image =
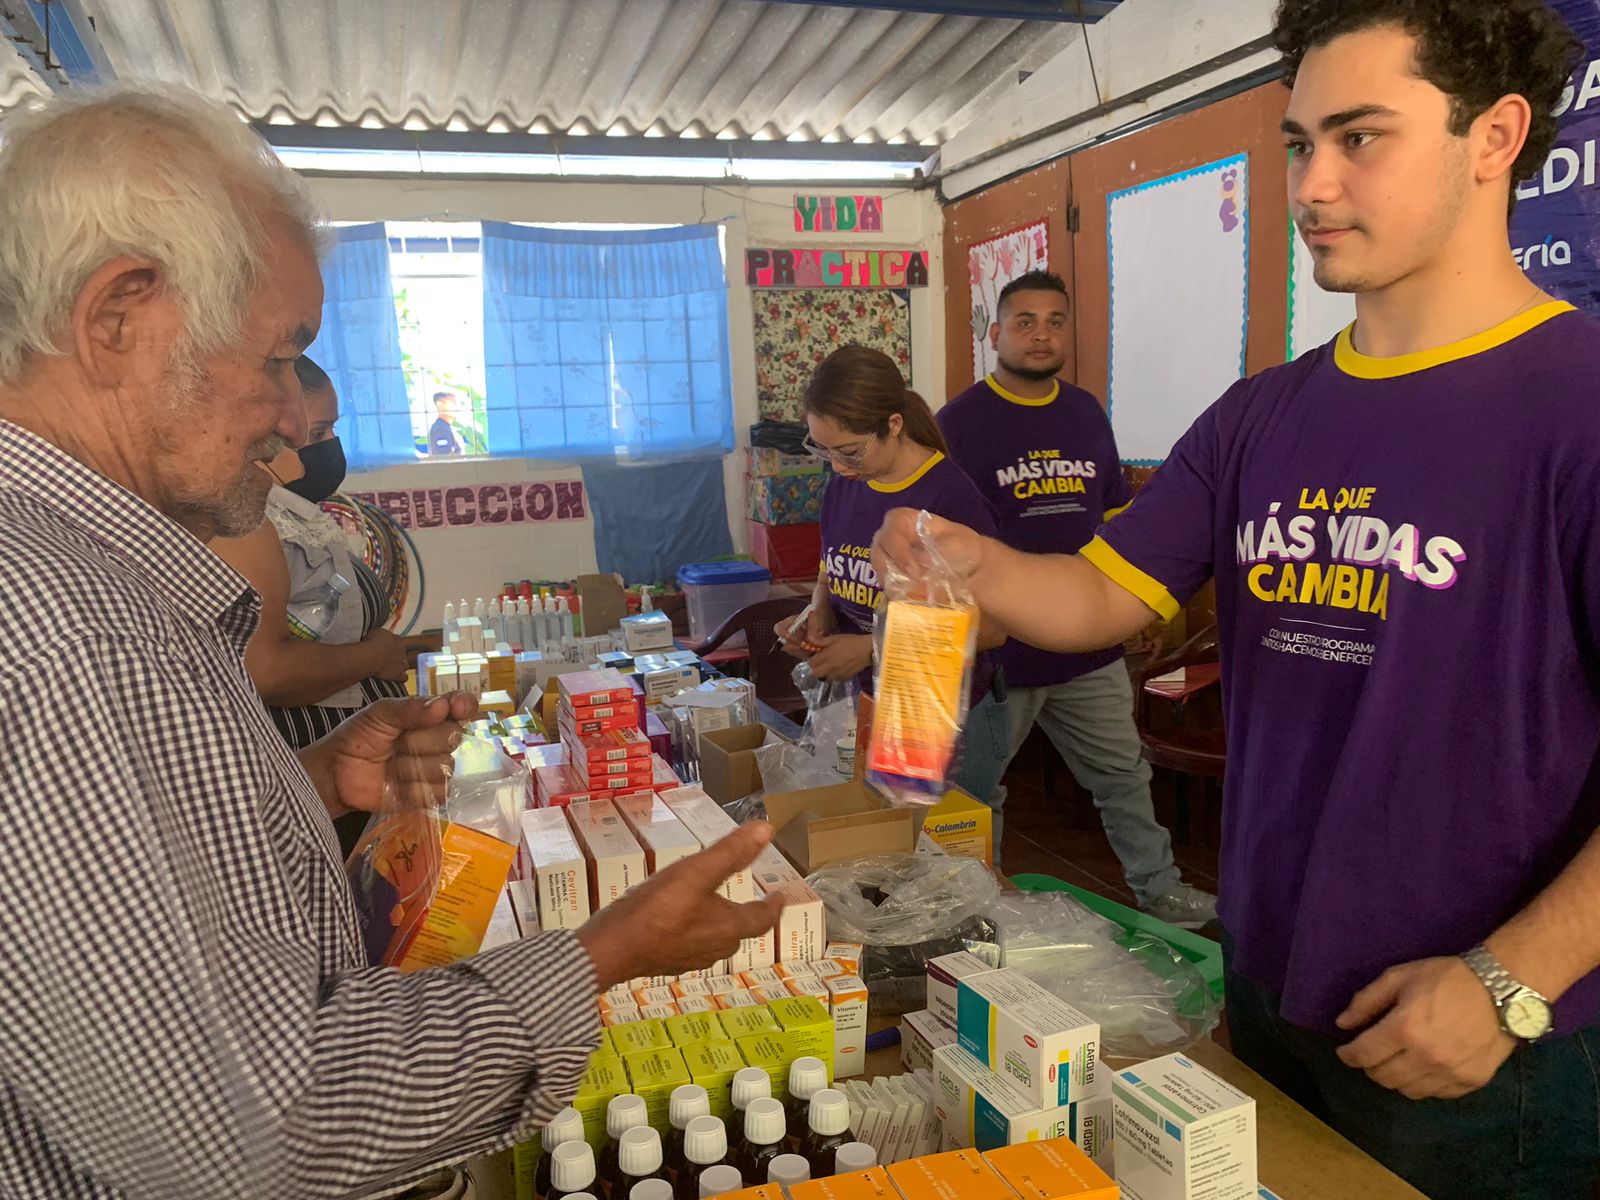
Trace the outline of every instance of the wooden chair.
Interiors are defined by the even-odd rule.
[[[793,596],[760,601],[733,614],[708,638],[697,646],[689,647],[702,659],[740,632],[744,632],[749,652],[749,678],[755,686],[758,699],[785,716],[805,710],[806,702],[792,682],[792,672],[799,662],[786,652],[776,633],[776,625],[785,618],[799,614],[810,600],[805,596]]]
[[[1191,839],[1190,778],[1199,778],[1203,808],[1201,830],[1203,844],[1211,822],[1211,796],[1219,793],[1226,766],[1226,743],[1220,687],[1209,687],[1179,703],[1145,691],[1145,683],[1182,668],[1218,663],[1218,637],[1216,625],[1210,625],[1172,652],[1158,657],[1134,671],[1135,721],[1141,738],[1143,757],[1154,766],[1174,773],[1177,835],[1183,841]]]

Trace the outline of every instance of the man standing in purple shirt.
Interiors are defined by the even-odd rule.
[[[1009,282],[1001,291],[990,336],[999,360],[994,373],[953,399],[936,415],[955,460],[994,509],[1002,542],[1028,553],[1075,553],[1090,541],[1101,523],[1126,506],[1131,496],[1109,422],[1092,394],[1059,380],[1070,332],[1068,292],[1059,275],[1033,270]],[[1107,835],[1141,908],[1161,920],[1194,930],[1215,919],[1215,897],[1182,883],[1168,831],[1156,821],[1150,793],[1151,773],[1133,720],[1131,683],[1119,646],[1084,654],[1056,654],[1012,639],[995,654],[1009,712],[1010,742],[1005,758],[1007,766],[1037,721],[1078,780],[1093,796]],[[996,846],[1006,790],[998,784],[990,803],[996,814]]]
[[[1186,432],[1140,497],[1077,556],[1033,557],[939,521],[931,534],[966,569],[984,614],[1029,644],[1078,651],[1117,643],[1156,613],[1168,616],[1209,577],[1217,582],[1229,751],[1221,887],[1230,1027],[1237,1054],[1431,1197],[1580,1200],[1600,1182],[1600,483],[1600,327],[1540,291],[1515,265],[1507,228],[1515,184],[1536,174],[1556,136],[1555,112],[1576,57],[1573,37],[1542,0],[1283,0],[1275,31],[1293,90],[1284,121],[1291,207],[1322,287],[1356,294],[1357,321],[1332,344],[1234,386]],[[915,569],[915,515],[896,511],[879,534],[877,554]]]

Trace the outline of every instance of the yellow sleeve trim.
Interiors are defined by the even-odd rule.
[[[1132,502],[1123,505],[1106,511],[1103,515],[1103,523],[1108,522],[1125,511],[1130,507]]]
[[[1104,574],[1113,582],[1139,599],[1159,615],[1164,622],[1172,621],[1181,610],[1181,606],[1164,585],[1129,562],[1098,535],[1080,551],[1080,555]]]

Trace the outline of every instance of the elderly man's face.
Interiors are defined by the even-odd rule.
[[[285,221],[268,222],[263,258],[269,274],[248,307],[235,343],[198,362],[180,354],[169,364],[151,400],[155,463],[163,510],[187,526],[225,537],[243,536],[260,525],[272,480],[260,466],[288,445],[303,444],[308,434],[305,404],[293,364],[315,336],[320,324],[323,288],[314,250]]]

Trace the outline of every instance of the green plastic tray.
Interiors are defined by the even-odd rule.
[[[1222,949],[1217,942],[1161,921],[1141,912],[1051,876],[1040,874],[1022,874],[1010,877],[1013,884],[1023,892],[1062,892],[1070,895],[1092,911],[1116,923],[1129,933],[1143,934],[1163,941],[1184,958],[1196,966],[1216,1000],[1222,1003],[1224,991]]]

